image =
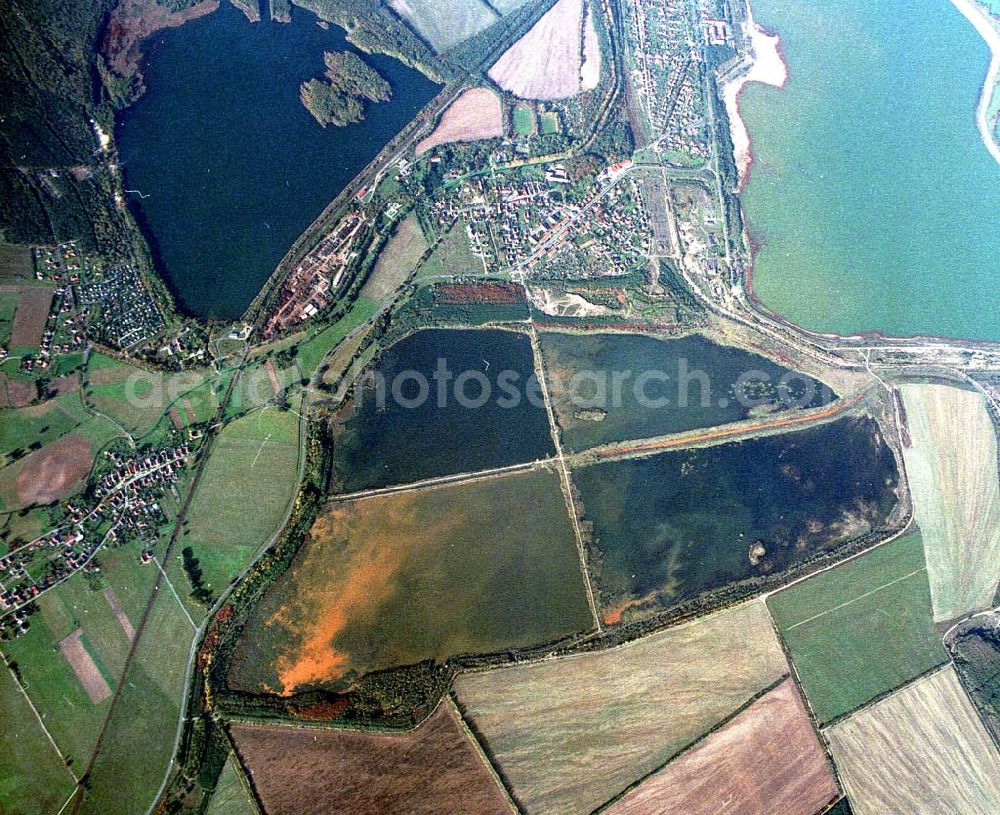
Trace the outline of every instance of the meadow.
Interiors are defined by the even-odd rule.
[[[922,679],[825,731],[849,798],[856,813],[961,813],[965,815],[994,815],[1000,811],[1000,755],[982,725],[951,667]]]
[[[417,272],[417,279],[421,279],[457,275],[482,275],[484,271],[483,260],[473,254],[469,242],[466,223],[459,219],[451,227],[435,248],[428,259],[421,265]]]
[[[459,704],[527,813],[553,814],[591,812],[661,766],[789,671],[763,603],[751,603],[633,641],[617,648],[478,673],[459,674],[454,685]]]
[[[716,815],[723,812],[739,815],[816,815],[840,796],[831,766],[793,681],[787,678],[781,685],[763,695],[702,741],[641,783],[602,812],[608,815],[646,815],[650,813],[683,813],[687,815]]]
[[[222,591],[262,544],[276,531],[296,491],[299,453],[299,417],[292,412],[266,408],[249,414],[227,424],[214,444],[186,518],[184,528],[178,542],[180,549],[190,546],[202,569],[204,586],[216,595]]]
[[[296,360],[303,379],[311,379],[327,355],[349,334],[370,319],[378,310],[380,304],[374,301],[358,298],[344,317],[319,332],[298,346]]]
[[[933,621],[922,539],[919,534],[909,534],[771,596],[767,603],[789,651],[803,687],[820,722],[827,723],[948,660]]]
[[[897,503],[895,460],[871,418],[848,418],[826,425],[795,432],[698,449],[672,451],[645,458],[621,460],[574,468],[572,476],[582,502],[582,517],[593,526],[591,565],[599,586],[606,622],[617,622],[625,609],[638,608],[634,613],[683,601],[736,581],[778,574],[818,553],[831,550],[847,540],[883,527]]]
[[[576,451],[612,442],[665,435],[740,421],[754,416],[783,410],[783,399],[802,407],[813,407],[832,399],[834,394],[813,379],[780,366],[763,357],[737,348],[718,345],[699,335],[666,340],[641,335],[544,333],[540,339],[549,387],[565,447]],[[652,378],[637,395],[636,380],[650,370],[666,377],[664,383]],[[612,376],[619,373],[626,377],[620,400],[615,400]],[[589,418],[585,409],[592,404],[606,413],[599,422]],[[752,371],[759,374],[754,381],[740,380]],[[643,405],[638,396],[644,393],[649,404]],[[787,391],[778,386],[786,377]]]
[[[1000,481],[996,432],[982,393],[954,387],[928,384],[904,384],[901,388],[912,446],[902,448],[914,504],[914,513],[924,539],[935,621],[957,619],[971,612],[991,607],[1000,579]]]
[[[232,734],[238,751],[251,775],[267,812],[293,812],[297,815],[325,815],[332,812],[372,815],[406,812],[410,815],[509,815],[512,811],[505,795],[465,733],[450,701],[442,701],[428,719],[408,733],[380,733],[362,731],[233,725]]]
[[[0,811],[12,815],[46,815],[57,811],[68,798],[75,785],[73,779],[49,741],[7,667],[0,664]]]
[[[85,791],[77,811],[83,815],[144,815],[152,804],[173,756],[175,734],[180,716],[185,677],[194,630],[174,595],[165,585],[155,597],[150,615],[123,683],[121,693],[111,711],[101,748],[94,758],[91,780]]]
[[[548,642],[592,626],[573,534],[557,474],[547,470],[483,480],[465,484],[329,504],[318,518],[288,571],[277,580],[254,610],[235,655],[229,683],[252,691],[267,687],[288,693],[317,685],[346,682],[369,671],[472,652],[491,652]]]
[[[443,475],[500,467],[544,458],[554,453],[545,409],[539,401],[530,401],[531,387],[524,384],[533,376],[533,355],[527,336],[500,330],[420,330],[384,351],[374,367],[385,383],[381,406],[378,385],[370,382],[357,390],[355,397],[341,412],[341,421],[333,451],[340,490],[348,492],[405,483]],[[455,395],[459,375],[482,372],[490,382],[490,398],[478,408],[465,407]],[[521,397],[516,406],[506,407],[499,404],[504,395],[497,382],[500,372],[512,371]],[[444,383],[445,399],[439,400],[438,383],[433,377],[442,360],[454,379]],[[471,403],[477,403],[483,391],[473,378],[464,390]],[[422,394],[418,377],[423,376],[428,387]]]
[[[238,760],[232,753],[225,763],[206,811],[206,815],[258,815],[258,809],[246,782],[242,776],[242,771],[238,765]]]

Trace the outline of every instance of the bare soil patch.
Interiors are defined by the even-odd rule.
[[[384,734],[345,730],[326,730],[234,725],[231,731],[239,754],[269,815],[325,815],[336,812],[357,815],[383,815],[387,813],[406,813],[410,815],[498,815],[511,813],[506,798],[467,737],[451,705],[444,701],[424,723],[408,733]]]
[[[52,296],[52,289],[35,286],[19,287],[18,303],[11,330],[10,346],[14,348],[22,346],[38,346],[47,321]]]
[[[724,812],[728,815],[766,815],[777,812],[787,815],[814,815],[840,796],[831,767],[793,682],[786,679],[782,684],[753,703],[717,731],[646,780],[606,810],[609,815],[643,815],[655,812],[709,815]]]
[[[87,651],[82,641],[82,629],[78,629],[58,643],[60,651],[73,670],[81,685],[94,705],[99,704],[111,696],[112,692],[93,659]]]
[[[129,641],[133,641],[135,634],[135,629],[120,603],[113,589],[109,586],[103,590],[103,594],[110,608],[111,608]]]
[[[90,441],[76,434],[70,434],[59,439],[27,457],[15,480],[15,487],[20,506],[44,505],[67,497],[88,474],[92,465],[93,455]]]
[[[559,0],[546,14],[492,66],[488,74],[500,87],[521,98],[542,100],[567,98],[579,94],[582,88],[581,71],[583,59],[583,0]]]
[[[0,375],[0,407],[22,408],[30,405],[37,395],[37,389],[33,383],[11,379],[4,375]]]
[[[434,131],[416,145],[416,152],[418,156],[441,144],[460,142],[469,142],[503,136],[503,111],[501,101],[496,93],[486,88],[473,88],[464,92],[448,107]]]

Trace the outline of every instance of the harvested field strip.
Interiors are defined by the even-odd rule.
[[[568,98],[581,92],[581,69],[583,58],[583,0],[559,0],[548,12],[489,69],[488,76],[502,88],[521,98],[544,100]]]
[[[932,619],[929,587],[920,534],[909,534],[770,596],[767,603],[791,654],[793,663],[818,719],[827,723],[915,678],[948,659]]]
[[[746,708],[719,729],[602,811],[612,815],[645,815],[652,812],[691,815],[766,815],[777,812],[787,815],[814,815],[839,797],[840,793],[829,762],[793,681],[788,679]]]
[[[59,642],[60,651],[73,670],[92,703],[96,705],[110,697],[112,692],[106,680],[101,673],[93,658],[84,645],[82,638],[83,630],[78,630]]]
[[[469,740],[450,704],[442,702],[428,719],[411,732],[386,734],[359,731],[292,728],[235,724],[230,729],[241,759],[248,770],[258,795],[270,815],[293,812],[297,815],[326,815],[333,812],[355,815],[380,815],[405,812],[409,815],[510,815],[509,802]]]
[[[106,600],[116,617],[129,641],[133,640],[135,635],[135,630],[132,624],[121,605],[112,587],[108,587],[103,590],[103,594]]]
[[[548,814],[590,812],[656,769],[789,671],[762,603],[751,603],[608,650],[456,677],[455,693],[463,710],[525,812]]]
[[[852,806],[858,815],[898,815],[958,813],[962,815],[996,815],[1000,810],[1000,757],[950,666],[916,682],[830,728],[826,734]]]
[[[996,434],[983,394],[951,386],[924,384],[901,385],[911,445],[902,449],[913,496],[914,514],[923,534],[935,617],[937,621],[951,620],[991,606],[1000,578],[1000,483]]]
[[[14,480],[18,508],[36,505],[46,505],[65,498],[82,487],[84,480],[90,471],[93,460],[92,444],[80,435],[69,434],[29,455],[21,464]]]
[[[457,142],[466,142],[499,137],[503,135],[504,128],[502,103],[496,93],[487,88],[473,88],[463,92],[445,111],[433,132],[416,145],[416,155],[419,156],[439,145]]]

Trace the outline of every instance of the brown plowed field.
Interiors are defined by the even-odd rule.
[[[410,815],[510,815],[511,809],[505,796],[466,735],[452,707],[446,700],[416,730],[398,734],[383,734],[346,730],[329,730],[243,725],[234,725],[231,731],[236,747],[268,815],[328,815],[335,812],[356,815],[384,815],[395,812]]]
[[[27,458],[15,479],[15,487],[20,506],[44,505],[67,497],[79,482],[86,477],[90,470],[93,458],[91,442],[78,435],[70,434],[44,447]]]
[[[830,766],[793,682],[788,680],[756,701],[699,744],[647,779],[606,810],[607,815],[646,815],[650,813],[683,813],[687,815],[713,815],[724,812],[728,815],[814,815],[839,797],[839,791]]]
[[[457,142],[467,142],[499,137],[503,135],[503,111],[500,99],[494,92],[486,88],[473,88],[462,93],[446,110],[437,126],[431,134],[416,145],[416,155],[419,156],[438,145]]]
[[[19,287],[18,303],[11,330],[10,347],[15,348],[25,346],[38,346],[47,321],[49,309],[52,299],[52,289],[36,286]]]

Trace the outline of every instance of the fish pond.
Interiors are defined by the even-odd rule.
[[[503,330],[420,330],[385,350],[373,371],[364,378],[354,399],[344,408],[334,435],[333,450],[336,490],[348,492],[412,482],[438,476],[496,468],[541,459],[554,454],[547,417],[535,374],[531,345],[527,335]]]
[[[640,605],[668,606],[736,581],[779,573],[816,554],[885,525],[897,503],[898,473],[894,457],[874,421],[866,417],[850,417],[803,431],[704,448],[669,452],[646,458],[628,459],[578,468],[572,476],[582,501],[584,519],[593,525],[591,561],[600,588],[603,614],[612,623],[629,608]]]
[[[558,475],[550,468],[465,483],[330,504],[319,516],[289,569],[272,585],[256,607],[237,648],[229,677],[229,684],[251,692],[269,688],[286,694],[318,686],[339,688],[369,671],[472,652],[489,652],[544,643],[593,626],[576,544]]]
[[[540,338],[548,382],[565,448],[576,451],[606,443],[669,434],[730,423],[782,410],[819,406],[836,398],[829,388],[807,376],[790,370],[754,353],[715,343],[698,334],[667,341],[642,335],[546,333]]]

